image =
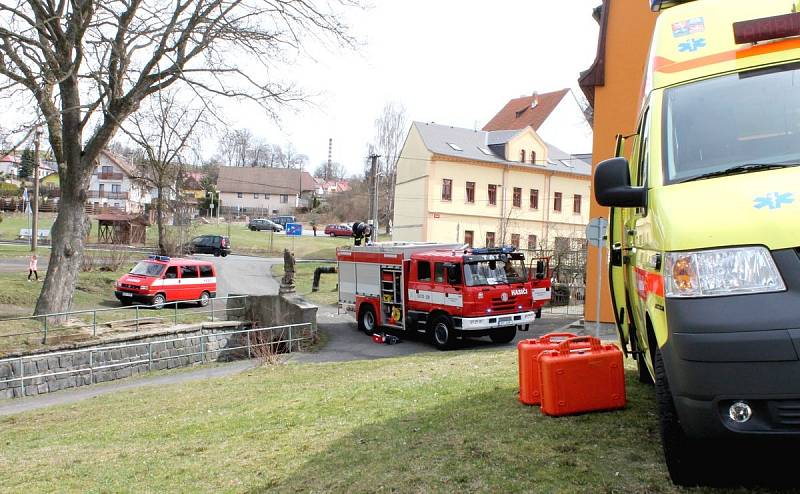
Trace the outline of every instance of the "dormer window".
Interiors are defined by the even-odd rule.
[[[460,152],[464,150],[459,146],[457,144],[451,143],[448,142],[447,144],[454,150]]]

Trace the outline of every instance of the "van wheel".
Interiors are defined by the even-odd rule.
[[[370,304],[365,304],[363,308],[361,309],[358,321],[358,326],[359,330],[371,336],[376,330],[377,326],[376,318],[374,310]]]
[[[698,453],[699,446],[698,442],[688,437],[683,430],[676,410],[669,386],[660,350],[656,350],[654,364],[656,380],[655,384],[660,422],[660,430],[665,460],[672,482],[677,485],[684,486],[696,486],[700,481],[700,469],[705,463],[702,459],[702,454]]]
[[[219,249],[215,249],[213,253],[214,256],[216,257],[220,257],[221,253],[221,250]]]
[[[515,338],[516,334],[516,326],[511,326],[507,327],[499,328],[491,333],[490,334],[490,338],[492,342],[501,344],[505,344],[511,342]]]
[[[451,319],[445,315],[441,315],[433,320],[428,332],[435,346],[440,350],[449,350],[454,346],[455,338]]]
[[[205,291],[201,294],[198,304],[201,307],[205,307],[209,305],[210,300],[210,296],[209,292]]]
[[[151,304],[154,309],[159,309],[159,310],[163,308],[166,302],[166,299],[164,294],[159,293],[154,296]]]

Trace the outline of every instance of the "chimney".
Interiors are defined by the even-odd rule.
[[[532,94],[532,99],[531,108],[535,108],[538,104],[538,92],[536,91],[535,90]]]

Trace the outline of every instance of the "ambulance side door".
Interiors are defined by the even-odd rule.
[[[623,227],[623,242],[627,251],[627,263],[623,261],[629,288],[628,294],[632,320],[638,336],[637,348],[646,347],[647,341],[645,330],[647,262],[650,256],[649,252],[645,250],[647,229],[642,227],[647,215],[647,207],[640,208],[626,208],[626,212]],[[636,143],[630,162],[631,170],[631,184],[636,187],[647,187],[646,179],[649,160],[649,137],[651,116],[648,106],[645,105],[637,136]]]

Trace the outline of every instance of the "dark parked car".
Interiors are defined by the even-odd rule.
[[[283,231],[284,227],[268,219],[251,219],[247,227],[252,231],[273,231],[278,232]]]
[[[270,219],[271,221],[280,225],[285,228],[287,223],[295,223],[297,219],[293,216],[287,215],[281,215],[279,216],[272,216]]]
[[[186,254],[211,254],[224,257],[230,253],[230,241],[227,236],[215,235],[205,235],[193,238],[190,242],[186,243],[183,247]]]
[[[324,234],[332,236],[352,236],[352,230],[350,226],[345,224],[330,224],[325,227]]]

